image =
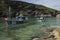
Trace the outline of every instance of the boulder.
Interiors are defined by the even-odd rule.
[[[34,38],[31,40],[40,40],[40,38]]]
[[[60,40],[60,28],[56,28],[56,30],[55,28],[53,32],[51,32],[50,36],[53,35],[54,35],[56,40]]]
[[[56,18],[60,19],[60,15],[59,13],[56,17]]]

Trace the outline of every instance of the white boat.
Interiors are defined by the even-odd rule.
[[[40,20],[43,20],[45,18],[41,17],[40,16]]]

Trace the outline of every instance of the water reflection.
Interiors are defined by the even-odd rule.
[[[51,18],[45,18],[43,22],[43,24],[47,25],[45,26],[55,27],[59,27],[60,25],[60,19],[54,18],[55,17]]]
[[[28,26],[32,26],[32,24],[34,28],[35,26],[39,27],[37,26],[42,27],[59,27],[60,25],[60,19],[58,19],[54,17],[50,17],[50,18],[38,19],[40,18],[29,18],[29,20],[25,23],[24,24],[25,27],[26,23],[30,25],[26,25]]]

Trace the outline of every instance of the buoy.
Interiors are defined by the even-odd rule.
[[[8,21],[10,19],[8,18],[4,18],[5,21]]]

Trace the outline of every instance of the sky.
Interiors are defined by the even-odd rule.
[[[40,6],[40,4],[51,8],[58,10],[60,10],[60,0],[16,0],[18,1],[22,1],[35,4],[39,4]]]

